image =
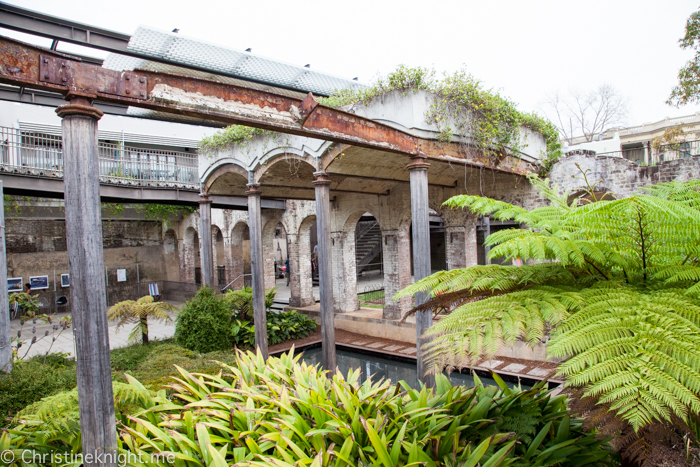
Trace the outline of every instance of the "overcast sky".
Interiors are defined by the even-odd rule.
[[[496,89],[527,111],[538,110],[545,95],[554,90],[590,90],[603,83],[611,84],[630,100],[630,112],[627,124],[631,125],[699,112],[700,107],[690,105],[676,110],[664,103],[677,79],[677,71],[693,54],[678,47],[678,39],[683,35],[686,18],[698,7],[697,0],[633,1],[560,0],[474,1],[353,0],[349,1],[292,0],[213,1],[209,0],[112,0],[8,0],[27,8],[130,34],[141,24],[169,31],[178,27],[182,35],[242,50],[251,47],[255,53],[301,66],[309,63],[313,69],[368,83],[379,74],[385,75],[401,64],[432,67],[439,71],[451,72],[464,67],[488,87]]]

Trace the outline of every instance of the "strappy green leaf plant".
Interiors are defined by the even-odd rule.
[[[436,273],[401,291],[396,297],[408,296],[420,291],[429,292],[430,301],[416,309],[450,313],[429,330],[430,341],[425,347],[426,357],[433,371],[440,371],[446,366],[467,366],[494,355],[500,347],[513,345],[519,338],[532,345],[549,339],[548,356],[567,360],[558,367],[570,387],[584,388],[583,397],[594,397],[631,426],[635,432],[648,425],[677,418],[686,421],[689,413],[700,414],[700,181],[662,183],[625,199],[600,199],[591,188],[588,201],[568,201],[568,192],[559,197],[557,186],[550,187],[548,182],[531,177],[531,181],[550,202],[547,206],[529,210],[492,199],[464,195],[451,198],[445,204],[502,220],[514,220],[523,226],[490,234],[485,244],[491,247],[489,258],[519,259],[523,266],[489,265]]]
[[[584,466],[601,467],[615,465],[608,443],[583,429],[582,420],[570,417],[565,395],[552,397],[542,383],[528,390],[512,389],[495,376],[499,386],[482,386],[477,377],[475,387],[453,386],[444,375],[437,375],[435,388],[412,389],[403,383],[395,384],[386,380],[361,382],[359,371],[330,376],[316,366],[305,365],[293,351],[278,358],[265,359],[259,354],[239,352],[234,365],[221,365],[221,372],[216,375],[190,373],[178,367],[179,375],[168,387],[169,399],[160,394],[144,393],[138,381],[130,380],[141,400],[139,409],[125,411],[119,407],[119,452],[132,454],[129,459],[169,458],[176,467],[227,466],[281,466],[392,467],[421,465],[435,467],[561,466],[565,467]],[[43,429],[37,425],[25,424],[10,430],[8,435],[0,437],[0,447],[10,450],[33,449],[40,453],[81,449],[73,437],[69,446],[62,441],[43,437]],[[148,465],[166,465],[158,462],[144,462]]]

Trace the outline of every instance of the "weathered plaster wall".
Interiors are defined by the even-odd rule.
[[[552,182],[558,184],[561,192],[566,191],[572,193],[585,188],[579,168],[583,170],[590,170],[587,177],[591,183],[602,181],[596,188],[614,192],[617,199],[629,196],[646,185],[675,180],[682,181],[700,177],[700,156],[694,156],[663,162],[656,166],[640,166],[633,162],[623,158],[602,156],[596,156],[581,150],[562,158],[553,168],[550,175]]]

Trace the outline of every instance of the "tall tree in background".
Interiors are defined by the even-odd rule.
[[[695,53],[694,57],[689,61],[680,69],[678,74],[679,84],[673,88],[671,95],[665,103],[677,107],[693,103],[700,103],[700,11],[696,11],[687,19],[684,37],[679,40],[681,49],[692,49]]]
[[[587,141],[593,141],[595,136],[613,127],[624,123],[628,113],[627,100],[614,88],[608,84],[601,84],[598,88],[589,92],[569,91],[565,96],[557,92],[547,96],[541,105],[546,117],[556,125],[563,139],[572,144],[575,137],[584,136]]]

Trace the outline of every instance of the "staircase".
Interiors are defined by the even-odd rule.
[[[375,270],[381,270],[381,264],[377,264],[381,251],[382,237],[381,230],[377,221],[373,220],[364,221],[360,220],[357,227],[355,240],[356,260],[356,272],[358,276],[364,271]]]

